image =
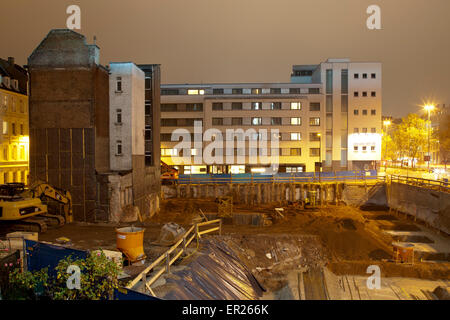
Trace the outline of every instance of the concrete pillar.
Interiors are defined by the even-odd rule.
[[[256,202],[258,205],[261,204],[261,190],[262,192],[261,184],[256,184],[255,186],[256,198]]]
[[[186,187],[186,198],[191,198],[191,186],[189,183]]]
[[[180,198],[181,194],[181,186],[177,184],[176,187],[176,198]]]

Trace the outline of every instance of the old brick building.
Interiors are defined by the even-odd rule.
[[[111,221],[110,208],[118,203],[110,195],[117,193],[115,189],[121,189],[120,181],[125,179],[116,179],[119,173],[110,169],[110,144],[109,119],[110,115],[109,96],[109,70],[99,63],[99,47],[94,44],[88,44],[84,36],[76,32],[65,29],[51,30],[30,56],[28,60],[28,68],[30,76],[30,181],[43,180],[53,185],[70,191],[72,195],[74,218],[78,221]],[[140,210],[143,215],[149,215],[158,209],[158,196],[159,188],[145,198],[152,203],[146,203],[140,199],[133,202]],[[149,184],[155,184],[154,178],[160,176],[155,174],[150,177]],[[146,177],[133,169],[130,175],[139,174]]]

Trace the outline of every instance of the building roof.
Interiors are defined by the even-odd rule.
[[[19,85],[17,90],[10,86],[9,88],[4,85],[3,82],[0,82],[0,88],[4,90],[21,93],[22,94],[27,95],[28,74],[26,70],[14,62],[14,58],[10,57],[6,60],[0,58],[0,75],[2,76],[11,78],[11,80],[18,80]]]

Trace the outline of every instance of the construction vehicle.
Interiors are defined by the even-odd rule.
[[[166,164],[165,162],[161,161],[161,183],[164,184],[176,184],[178,180],[178,170]]]
[[[54,226],[58,227],[64,225],[66,221],[71,223],[73,220],[72,216],[71,199],[70,193],[52,187],[45,183],[38,183],[26,190],[24,183],[7,183],[0,186],[0,227],[5,228],[9,231],[22,231],[45,232],[49,226]],[[60,215],[48,214],[47,201],[55,201],[62,204],[65,208],[66,218]]]
[[[65,219],[66,223],[73,223],[72,198],[70,192],[62,189],[58,188],[52,186],[47,183],[41,181],[37,181],[31,185],[28,189],[28,194],[33,198],[38,198],[45,204],[50,207],[59,214],[63,214]],[[60,211],[59,208],[55,207],[55,204],[63,208]]]

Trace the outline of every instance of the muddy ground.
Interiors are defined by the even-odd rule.
[[[365,275],[367,266],[377,264],[381,266],[382,275],[386,277],[411,277],[434,280],[439,279],[450,279],[450,263],[433,263],[417,261],[414,265],[400,265],[389,261],[392,257],[392,237],[382,229],[408,230],[413,231],[419,229],[415,223],[395,216],[383,208],[371,208],[367,210],[345,206],[330,206],[318,209],[305,209],[293,205],[284,207],[283,218],[275,214],[275,206],[248,207],[234,205],[234,212],[251,214],[257,212],[273,217],[272,225],[265,226],[223,224],[222,238],[240,257],[254,273],[258,280],[270,290],[281,289],[286,274],[293,270],[307,267],[326,266],[335,274],[356,274]],[[186,228],[190,226],[193,220],[199,217],[200,209],[205,213],[217,213],[217,203],[212,199],[199,200],[174,199],[161,202],[161,212],[143,223],[135,222],[135,226],[143,225],[146,229],[144,243],[145,251],[150,261],[167,249],[150,244],[158,238],[161,227],[168,222],[174,222]],[[115,250],[115,225],[91,225],[76,223],[57,229],[50,230],[39,236],[40,240],[54,242],[56,238],[62,236],[70,238],[75,248],[92,249],[101,248]]]

